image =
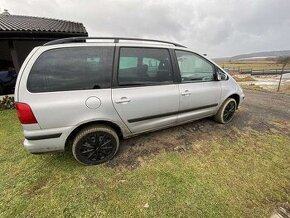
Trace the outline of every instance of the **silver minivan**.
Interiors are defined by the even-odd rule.
[[[34,48],[23,63],[16,83],[15,96],[17,114],[24,130],[24,146],[30,153],[38,153],[71,149],[76,160],[83,164],[93,165],[102,163],[110,159],[117,153],[119,146],[119,140],[143,133],[182,124],[206,117],[213,117],[217,122],[226,123],[231,121],[236,110],[241,104],[244,98],[243,91],[234,79],[212,61],[197,53],[179,44],[157,40],[129,38],[88,38],[78,37],[58,40],[47,43],[40,47]]]

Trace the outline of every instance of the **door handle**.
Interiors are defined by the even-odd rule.
[[[127,97],[123,97],[120,99],[115,101],[115,103],[120,104],[124,103],[128,103],[132,100],[127,98]]]
[[[188,90],[183,91],[185,92],[181,92],[181,95],[184,96],[190,96],[191,94],[192,93]]]

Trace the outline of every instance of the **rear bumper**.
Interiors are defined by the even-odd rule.
[[[25,138],[24,142],[24,146],[27,151],[31,153],[41,153],[55,151],[64,151],[67,138],[72,131],[74,127],[67,127],[63,128],[50,129],[42,130],[25,130],[24,133]]]

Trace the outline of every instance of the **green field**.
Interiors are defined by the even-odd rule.
[[[246,60],[244,61],[235,61],[219,62],[218,65],[224,68],[238,68],[241,70],[251,70],[249,69],[256,70],[280,70],[282,69],[282,65],[281,64],[277,64],[276,61],[262,60]],[[288,67],[287,68],[288,70]]]
[[[284,135],[260,133],[253,131],[240,133],[240,137],[236,139],[224,138],[209,141],[205,139],[200,141],[200,149],[194,149],[181,152],[175,151],[159,153],[144,161],[141,166],[134,169],[122,166],[110,166],[106,165],[87,167],[80,165],[73,160],[70,153],[61,153],[41,155],[32,155],[25,152],[22,145],[23,137],[21,127],[16,118],[15,111],[11,110],[0,111],[0,217],[164,217],[269,217],[276,206],[284,202],[290,202],[289,190],[290,186],[290,138]]]

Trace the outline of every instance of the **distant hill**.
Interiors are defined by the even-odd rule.
[[[216,58],[212,59],[218,62],[222,62],[232,60],[237,60],[254,59],[260,59],[271,58],[275,58],[281,56],[290,56],[290,50],[284,50],[280,51],[271,51],[259,52],[244,54],[234,56],[230,57]]]

